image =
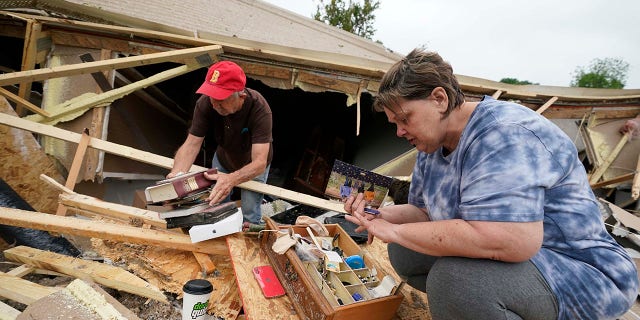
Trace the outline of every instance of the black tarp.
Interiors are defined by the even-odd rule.
[[[46,231],[5,225],[0,224],[0,237],[6,242],[11,245],[22,245],[75,257],[80,255],[80,251],[71,244],[66,238],[53,236]],[[30,211],[35,211],[32,207],[15,192],[4,180],[0,179],[0,207],[12,208]]]

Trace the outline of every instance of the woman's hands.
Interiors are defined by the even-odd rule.
[[[347,220],[358,225],[355,231],[358,232],[368,231],[368,244],[372,243],[374,237],[374,233],[382,228],[381,224],[389,224],[383,219],[378,219],[382,213],[374,214],[365,212],[366,201],[363,193],[358,193],[354,198],[353,194],[346,198],[344,205],[344,209],[349,214],[345,216]],[[376,225],[381,225],[377,229]],[[376,223],[372,222],[376,219]],[[386,242],[385,239],[380,239],[382,240]]]

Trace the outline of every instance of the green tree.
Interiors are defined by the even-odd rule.
[[[344,30],[371,40],[376,30],[373,26],[375,18],[374,11],[379,8],[380,3],[378,1],[364,0],[362,4],[348,0],[346,2],[343,0],[320,0],[320,4],[317,6],[317,10],[313,17],[316,20],[324,22],[330,25],[338,27]]]
[[[533,83],[527,80],[519,80],[515,78],[502,78],[499,82],[510,84],[519,85],[528,85],[532,84],[534,85],[538,85],[538,83]]]
[[[620,89],[624,88],[629,67],[629,63],[619,58],[595,58],[587,68],[578,66],[574,72],[571,86],[575,87],[598,88],[605,88]]]

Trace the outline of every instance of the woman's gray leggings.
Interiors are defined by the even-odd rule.
[[[408,284],[417,289],[426,292],[432,319],[557,319],[558,311],[556,299],[549,286],[537,269],[530,261],[519,263],[509,263],[483,259],[476,259],[457,257],[434,257],[416,252],[390,242],[388,249],[390,261],[396,272],[406,280]]]

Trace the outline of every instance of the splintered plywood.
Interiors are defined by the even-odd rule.
[[[182,296],[182,287],[188,280],[202,278],[201,267],[191,252],[150,246],[116,243],[93,238],[92,242],[94,250],[102,256],[110,259],[117,263],[126,263],[129,270],[140,277],[164,291],[169,292]],[[235,276],[228,256],[209,255],[216,266],[216,272],[212,275],[208,275],[204,278],[211,282],[214,288],[211,296],[209,313],[225,319],[236,319],[242,307],[235,282]]]
[[[64,179],[57,170],[55,164],[43,151],[31,132],[6,126],[0,125],[0,172],[0,178],[6,182],[15,192],[38,212],[55,213],[57,208],[59,190],[41,181],[40,174],[44,174],[63,184]],[[0,96],[0,112],[18,117],[7,100]]]
[[[237,284],[240,289],[242,299],[244,306],[245,316],[249,319],[291,319],[300,319],[287,295],[269,299],[265,298],[257,282],[252,273],[252,269],[257,266],[266,265],[270,264],[268,258],[264,252],[260,247],[260,243],[256,236],[245,235],[241,233],[237,233],[226,237],[234,270],[237,278]]]
[[[603,120],[599,124],[586,128],[586,139],[585,144],[589,144],[593,151],[593,155],[596,159],[590,159],[596,168],[604,163],[607,158],[614,150],[616,146],[622,137],[619,130],[628,119],[618,119],[609,121]],[[608,180],[626,174],[631,173],[635,171],[638,159],[638,154],[640,151],[640,138],[634,137],[629,140],[622,148],[615,159],[611,163],[602,176],[602,180]]]

